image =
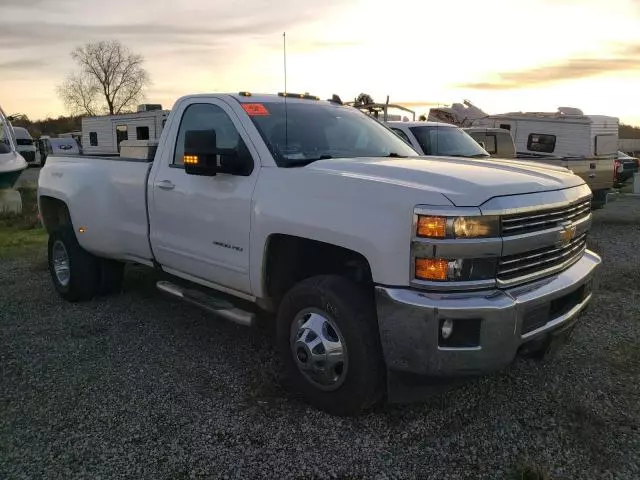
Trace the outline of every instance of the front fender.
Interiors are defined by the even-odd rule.
[[[452,205],[444,196],[400,185],[338,175],[325,175],[302,168],[288,169],[267,167],[261,175],[255,190],[251,230],[251,284],[255,297],[266,298],[262,276],[268,238],[274,234],[285,234],[322,242],[352,250],[364,256],[369,263],[374,283],[386,285],[408,285],[410,278],[410,247],[414,206],[418,204],[431,204]]]

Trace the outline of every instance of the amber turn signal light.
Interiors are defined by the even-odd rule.
[[[183,163],[189,165],[197,165],[199,160],[197,155],[184,155],[183,158]]]
[[[420,258],[415,260],[415,277],[420,280],[441,281],[446,281],[447,279],[449,262],[443,259],[424,259]]]
[[[426,216],[418,215],[417,231],[417,235],[421,237],[442,238],[446,238],[446,233],[447,219],[443,217]]]

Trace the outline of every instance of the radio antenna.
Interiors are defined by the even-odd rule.
[[[285,149],[288,153],[288,122],[287,99],[287,73],[286,50],[286,32],[283,32],[283,46],[284,80],[284,100],[285,122]]]

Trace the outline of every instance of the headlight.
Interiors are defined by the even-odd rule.
[[[496,237],[500,235],[500,221],[498,216],[445,217],[418,215],[416,233],[418,237],[429,238],[473,238]]]
[[[471,281],[486,280],[495,278],[497,263],[497,258],[491,258],[461,259],[452,260],[432,258],[415,258],[415,278],[418,280],[431,281]]]

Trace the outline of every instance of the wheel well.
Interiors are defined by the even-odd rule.
[[[307,278],[318,275],[334,274],[346,276],[359,283],[369,285],[373,283],[371,269],[367,260],[362,254],[342,247],[327,243],[289,235],[275,234],[270,237],[267,246],[266,258],[264,275],[266,292],[275,308],[282,298],[293,285]]]
[[[56,230],[61,226],[71,224],[70,216],[67,205],[61,200],[51,197],[43,196],[39,198],[40,208],[40,212],[43,223],[48,233],[50,233]]]

